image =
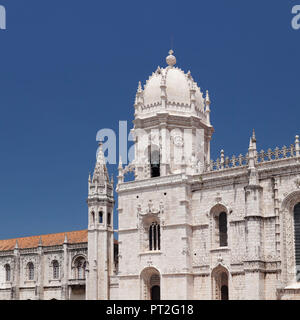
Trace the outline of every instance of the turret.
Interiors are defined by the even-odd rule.
[[[211,103],[209,95],[209,91],[207,89],[206,93],[205,104],[206,106],[205,111],[207,123],[208,126],[211,126],[210,119],[210,105]]]
[[[135,170],[135,180],[140,180],[175,174],[193,174],[200,173],[210,161],[210,141],[214,130],[210,122],[210,99],[207,91],[205,99],[200,88],[193,78],[190,71],[186,73],[177,66],[173,50],[171,50],[166,58],[167,66],[157,68],[146,82],[143,88],[139,82],[135,103],[135,111],[134,127],[131,133],[136,137],[134,162]],[[127,166],[123,170],[119,166],[118,185],[124,182],[123,173],[128,173]]]
[[[87,202],[88,206],[88,263],[87,294],[87,300],[109,299],[109,278],[114,269],[113,242],[114,233],[113,230],[113,209],[114,205],[113,190],[113,181],[110,181],[102,146],[102,143],[99,143],[97,158],[93,176],[89,176],[89,190]]]

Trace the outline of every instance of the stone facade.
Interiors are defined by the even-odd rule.
[[[294,207],[300,200],[300,152],[298,135],[292,145],[278,149],[258,152],[255,133],[251,136],[247,155],[228,157],[221,151],[220,158],[215,161],[210,160],[210,141],[214,131],[210,121],[210,98],[207,91],[205,99],[189,72],[185,73],[174,66],[176,59],[170,51],[166,68],[158,68],[150,77],[144,88],[139,84],[136,97],[134,127],[131,133],[135,138],[135,160],[124,168],[120,163],[117,189],[118,193],[119,231],[119,299],[147,299],[156,297],[153,287],[160,287],[160,299],[298,299],[300,290],[296,277],[294,234]],[[151,248],[154,237],[149,228],[154,223],[159,225],[160,248]],[[128,171],[134,171],[135,181],[124,182]],[[159,164],[151,162],[151,155],[156,152],[159,156]],[[150,283],[153,276],[160,280],[154,284]]]
[[[253,300],[300,299],[300,284],[297,272],[300,248],[295,240],[299,238],[300,232],[295,226],[296,209],[300,201],[300,148],[298,135],[289,147],[258,152],[255,131],[251,136],[247,155],[227,157],[222,149],[219,160],[213,161],[210,157],[210,144],[214,131],[210,121],[211,101],[207,91],[205,97],[189,72],[185,73],[175,66],[176,59],[172,51],[167,58],[167,68],[157,68],[143,87],[139,82],[134,106],[135,110],[134,126],[131,132],[135,142],[135,159],[124,167],[120,158],[117,181],[119,230],[117,247],[113,237],[114,182],[108,175],[101,143],[94,172],[89,178],[88,213],[88,228],[85,240],[71,240],[71,234],[54,245],[41,238],[35,245],[20,245],[22,241],[16,241],[14,246],[0,240],[0,299],[137,299],[177,299],[182,300],[225,299]],[[31,261],[37,269],[33,279],[29,280],[30,274],[28,265]],[[58,262],[60,272],[58,278],[54,279],[54,261]],[[129,173],[134,173],[134,180],[128,181]],[[10,279],[6,279],[10,265]]]
[[[53,299],[60,300],[81,300],[85,299],[85,262],[87,259],[87,230],[69,232],[65,233],[6,240],[0,240],[0,246],[2,251],[0,253],[0,300],[49,300]]]

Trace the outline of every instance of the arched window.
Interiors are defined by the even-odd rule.
[[[54,260],[52,264],[53,268],[53,279],[59,279],[59,264],[57,260]]]
[[[227,215],[225,212],[221,212],[219,216],[219,243],[220,247],[226,247],[228,244],[227,237],[228,239],[227,232]]]
[[[150,148],[150,159],[151,173],[151,177],[159,177],[160,175],[160,154],[159,150],[151,150]]]
[[[149,249],[150,251],[155,250],[160,250],[160,225],[156,222],[154,222],[150,225],[149,230]]]
[[[5,267],[5,276],[6,282],[9,282],[11,279],[11,268],[9,264],[6,264]]]
[[[103,222],[103,213],[101,210],[99,213],[99,223],[102,224]]]
[[[297,281],[300,281],[300,203],[298,203],[294,208],[294,229],[295,249],[295,257],[296,271],[296,275]]]
[[[29,262],[27,266],[28,278],[28,280],[34,280],[34,264],[31,262]]]
[[[82,257],[78,257],[75,261],[75,263],[74,264],[76,273],[75,276],[78,279],[85,279],[85,275],[86,263],[85,259]]]
[[[107,216],[107,225],[110,226],[111,224],[111,213],[108,213]]]

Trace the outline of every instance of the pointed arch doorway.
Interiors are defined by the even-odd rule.
[[[212,272],[212,286],[213,300],[229,300],[229,275],[227,269],[222,266],[217,266]]]
[[[150,268],[145,268],[141,273],[140,280],[141,278],[141,299],[146,300],[160,300],[161,298],[160,274],[158,270],[152,267],[148,267]]]
[[[160,286],[156,285],[154,286],[152,286],[151,289],[151,300],[160,300]]]

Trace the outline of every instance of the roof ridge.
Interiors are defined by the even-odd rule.
[[[83,229],[79,230],[67,231],[60,232],[56,232],[44,234],[32,235],[27,236],[19,237],[10,238],[0,239],[0,241],[4,241],[11,240],[21,239],[33,237],[39,237],[49,235],[63,234],[68,233],[77,232],[88,231],[88,229]]]
[[[68,236],[68,244],[87,243],[88,241],[88,229],[83,229],[81,230],[76,230],[65,232],[53,233],[40,235],[36,235],[24,237],[5,239],[0,240],[0,251],[14,250],[16,241],[18,241],[18,249],[33,248],[37,248],[42,242],[42,246],[46,247],[50,246],[63,245],[65,238],[66,232]]]

